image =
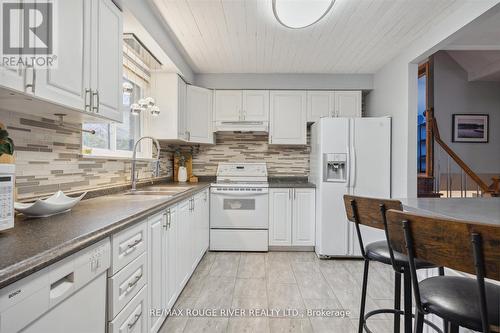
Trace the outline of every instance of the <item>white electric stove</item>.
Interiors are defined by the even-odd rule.
[[[265,163],[219,163],[217,173],[217,181],[211,185],[210,216],[210,249],[214,251],[268,251],[268,189],[267,168]]]

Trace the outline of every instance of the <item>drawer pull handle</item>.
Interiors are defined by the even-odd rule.
[[[142,242],[142,238],[138,238],[140,239],[137,239],[132,243],[124,245],[121,246],[122,250],[123,251],[125,255],[127,255],[132,252],[136,250],[138,244]]]
[[[128,244],[128,248],[131,249],[131,248],[135,248],[137,244],[139,244],[141,241],[141,239],[139,239],[135,240],[132,244]]]
[[[143,274],[141,272],[139,275],[135,276],[135,277],[133,281],[128,283],[128,288],[127,288],[129,292],[133,287],[135,287],[141,278],[142,278]]]
[[[133,321],[127,324],[128,328],[130,329],[134,327],[138,321],[139,319],[142,315],[142,311],[140,312],[134,316],[134,317]]]

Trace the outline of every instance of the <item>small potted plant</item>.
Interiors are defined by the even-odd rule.
[[[14,144],[12,139],[10,138],[5,126],[1,123],[0,124],[0,164],[14,164],[14,159],[13,155],[14,151]]]

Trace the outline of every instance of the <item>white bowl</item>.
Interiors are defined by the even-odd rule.
[[[14,206],[15,210],[27,216],[34,217],[46,217],[70,210],[72,208],[85,196],[87,192],[84,193],[78,197],[74,197],[76,198],[66,196],[62,191],[58,191],[53,195],[44,200],[39,199],[32,203],[21,203],[15,202]]]

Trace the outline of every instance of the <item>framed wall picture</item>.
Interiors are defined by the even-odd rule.
[[[453,121],[452,142],[464,142],[483,143],[487,143],[489,139],[489,115],[485,114],[453,114]]]

